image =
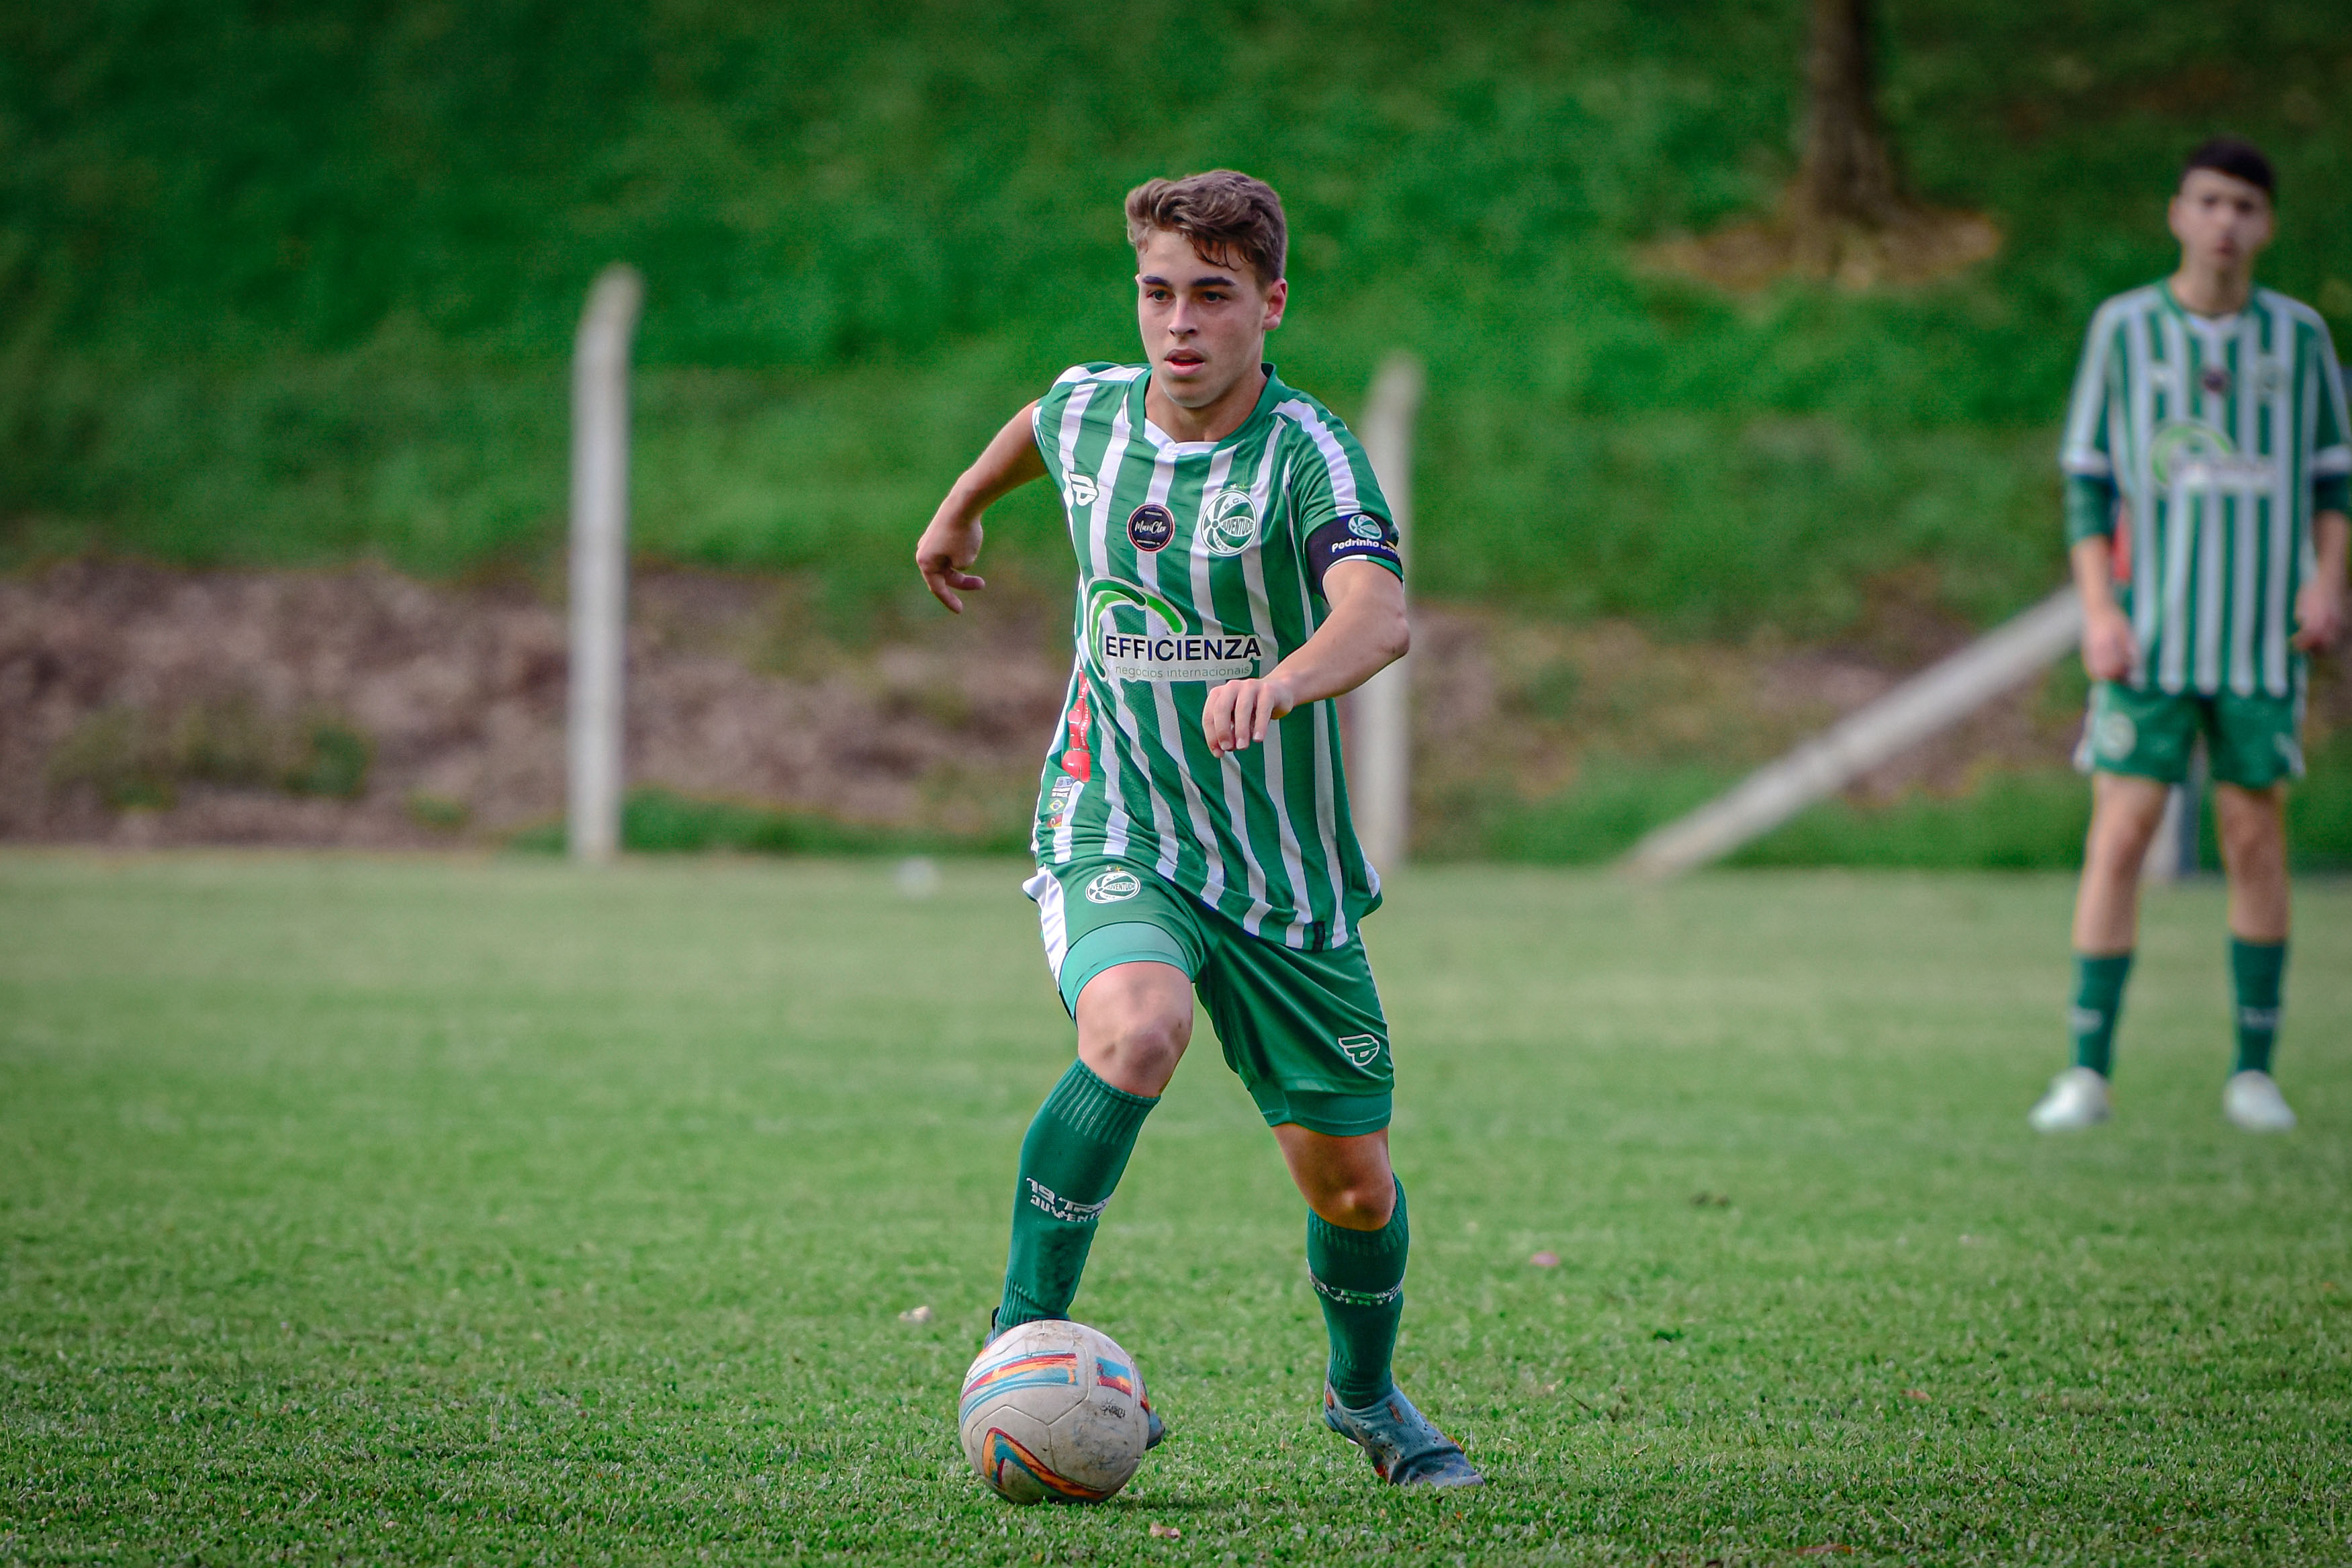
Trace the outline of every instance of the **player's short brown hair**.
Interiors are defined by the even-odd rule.
[[[1286,251],[1286,223],[1278,193],[1263,182],[1232,170],[1215,170],[1172,180],[1155,178],[1129,192],[1125,204],[1128,240],[1139,252],[1155,230],[1182,234],[1202,256],[1221,266],[1246,263],[1265,287],[1283,277]]]

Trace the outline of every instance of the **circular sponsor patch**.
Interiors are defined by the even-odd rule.
[[[2136,747],[2137,726],[2128,715],[2115,710],[2100,714],[2095,723],[2093,738],[2095,749],[2100,756],[2117,760],[2127,758]]]
[[[1381,519],[1370,514],[1359,514],[1348,519],[1346,527],[1349,534],[1360,539],[1370,541],[1377,541],[1382,538],[1385,530]]]
[[[1211,499],[1203,514],[1202,538],[1211,553],[1228,557],[1242,554],[1257,539],[1258,520],[1251,493],[1245,489],[1230,487],[1218,491]]]
[[[1084,894],[1088,901],[1099,904],[1121,902],[1135,897],[1140,891],[1140,881],[1133,873],[1114,867],[1097,873],[1086,885]]]
[[[1155,503],[1146,503],[1134,509],[1128,521],[1128,532],[1131,542],[1137,549],[1146,552],[1155,552],[1166,547],[1172,538],[1174,520],[1171,513],[1164,507]]]
[[[2231,390],[2231,379],[2227,370],[2221,366],[2214,365],[2204,367],[2200,377],[2200,384],[2206,392],[2215,397],[2225,397]]]

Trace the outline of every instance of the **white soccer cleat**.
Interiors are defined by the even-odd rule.
[[[2296,1127],[2296,1118],[2272,1077],[2266,1072],[2250,1070],[2234,1073],[2226,1082],[2223,1102],[2225,1115],[2237,1126],[2249,1132],[2287,1132]]]
[[[2045,1133],[2083,1130],[2107,1121],[2111,1113],[2108,1081],[2093,1069],[2076,1066],[2061,1072],[2053,1081],[2047,1092],[2028,1115],[2032,1129]]]

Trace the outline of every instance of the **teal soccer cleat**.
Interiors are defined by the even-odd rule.
[[[1329,1427],[1362,1448],[1383,1480],[1400,1486],[1464,1487],[1483,1484],[1484,1477],[1469,1463],[1461,1448],[1444,1436],[1397,1389],[1372,1406],[1353,1410],[1339,1404],[1335,1391],[1326,1384],[1323,1417]]]
[[[1145,1448],[1147,1452],[1160,1446],[1166,1437],[1166,1427],[1162,1419],[1151,1405],[1147,1396],[1141,1402],[1147,1417],[1147,1438]],[[1004,1331],[996,1326],[997,1311],[992,1309],[991,1315],[991,1325],[983,1339],[982,1348],[994,1342]]]

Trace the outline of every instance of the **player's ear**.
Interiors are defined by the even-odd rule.
[[[1280,327],[1286,306],[1287,289],[1286,278],[1278,278],[1270,285],[1265,293],[1265,303],[1262,326],[1266,331]]]

